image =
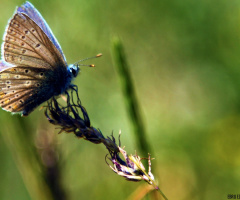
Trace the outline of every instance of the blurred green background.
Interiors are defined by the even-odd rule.
[[[171,1],[163,0],[134,1],[60,0],[35,0],[31,2],[40,12],[48,23],[59,42],[69,63],[73,63],[83,58],[103,53],[103,57],[95,60],[85,61],[89,64],[94,63],[96,68],[82,67],[80,76],[74,81],[79,87],[79,94],[82,102],[88,112],[93,126],[100,129],[106,137],[113,131],[116,138],[121,128],[122,134],[122,144],[130,154],[138,151],[125,106],[118,75],[111,56],[111,38],[116,35],[122,40],[129,63],[146,129],[148,139],[152,149],[152,156],[156,159],[151,162],[162,190],[169,199],[184,200],[188,199],[197,200],[227,199],[227,194],[240,194],[240,89],[240,0],[217,0],[207,1],[175,0]],[[53,127],[47,123],[42,110],[37,109],[29,116],[21,120],[28,132],[24,137],[34,139],[37,132],[43,127],[51,131],[57,148],[59,152],[59,161],[61,165],[61,181],[69,199],[126,199],[140,186],[147,183],[138,183],[128,182],[114,174],[107,166],[104,159],[107,151],[103,145],[94,145],[86,141],[77,139],[74,135],[64,134],[57,135],[57,130],[53,133]],[[12,132],[19,130],[19,120],[17,116],[11,116],[8,112],[0,111],[1,128],[0,143],[0,199],[6,200],[13,199],[31,199],[15,161],[19,149],[13,149],[4,135],[13,133],[5,127],[11,127]],[[0,35],[4,34],[5,27],[15,8],[25,2],[17,0],[0,0]]]

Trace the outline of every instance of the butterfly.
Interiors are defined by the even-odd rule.
[[[13,16],[9,21],[4,34],[2,46],[2,56],[0,62],[0,106],[5,110],[14,113],[19,113],[23,116],[26,116],[34,110],[38,106],[52,97],[63,93],[70,88],[72,79],[78,75],[79,71],[79,64],[72,64],[68,65],[62,50],[57,40],[46,22],[38,11],[29,1],[24,4],[17,8]]]

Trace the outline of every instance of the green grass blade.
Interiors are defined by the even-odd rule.
[[[129,115],[130,122],[133,128],[138,147],[143,154],[146,155],[150,152],[150,147],[147,140],[144,125],[140,111],[138,101],[136,95],[135,89],[133,83],[126,57],[124,53],[124,49],[122,44],[119,38],[116,37],[112,39],[112,53],[113,58],[119,77],[120,77],[121,85],[125,101],[127,109],[127,112]]]

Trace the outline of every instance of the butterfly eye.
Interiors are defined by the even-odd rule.
[[[68,68],[69,71],[72,75],[72,77],[76,77],[78,74],[79,70],[79,66],[77,65],[69,65]]]
[[[77,71],[74,69],[72,69],[72,73],[75,78],[77,75]]]

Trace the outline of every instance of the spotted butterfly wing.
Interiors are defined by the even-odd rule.
[[[71,76],[67,70],[67,65],[61,49],[57,41],[52,34],[45,22],[35,8],[28,2],[21,7],[19,7],[7,26],[3,40],[2,49],[2,59],[0,62],[0,106],[5,110],[15,113],[19,112],[23,115],[27,115],[39,105],[53,96],[58,95],[65,91],[68,87],[71,81]]]
[[[50,28],[44,19],[41,15],[34,7],[30,2],[26,2],[24,5],[24,6],[18,8],[17,11],[21,13],[23,13],[30,17],[44,32],[56,47],[58,49],[65,61],[66,63],[66,60],[65,55],[64,55],[60,45],[57,40],[54,36]]]

